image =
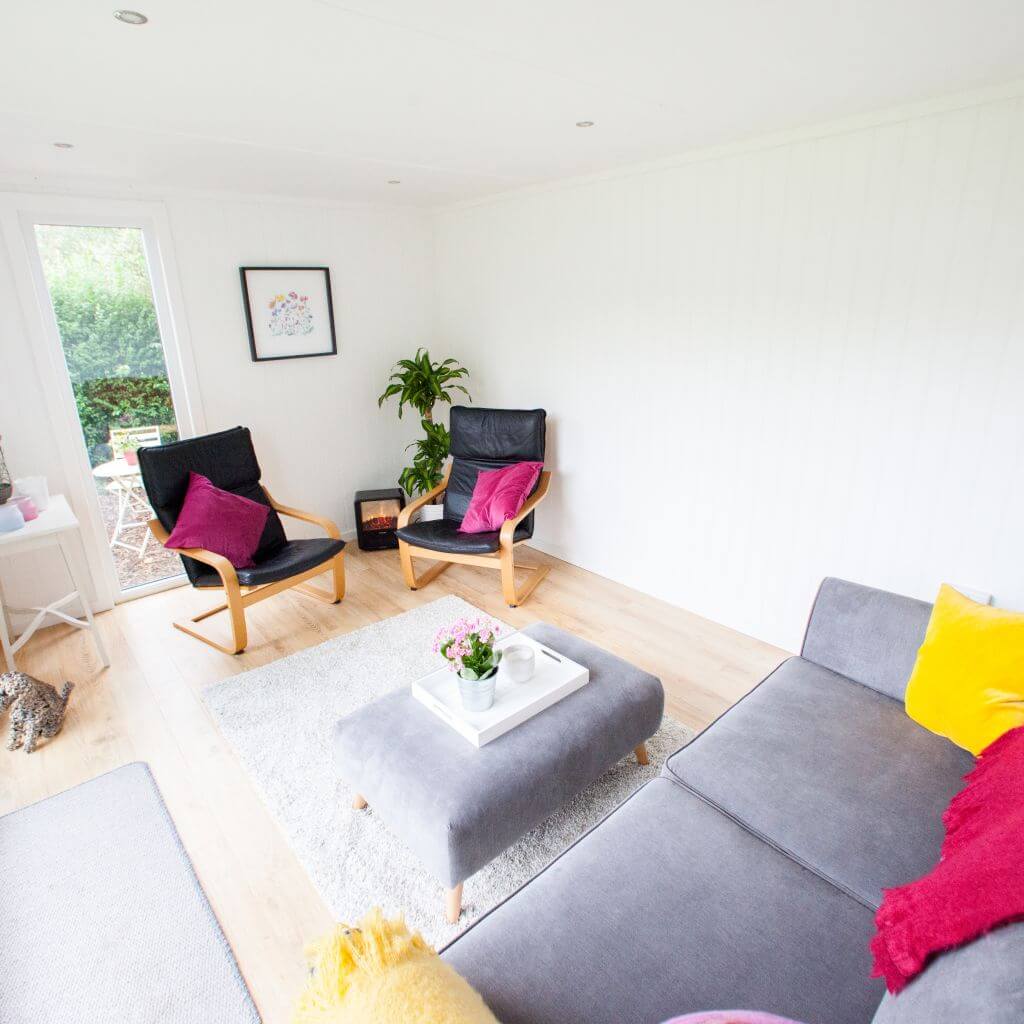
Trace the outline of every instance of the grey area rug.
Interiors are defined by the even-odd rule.
[[[6,1024],[65,1024],[72,1021],[130,1024],[189,1024],[203,1020],[220,1024],[259,1024],[260,1019],[230,949],[197,878],[147,766],[135,762],[0,819],[0,1020]]]
[[[330,751],[332,728],[339,718],[386,693],[401,688],[444,663],[430,649],[436,630],[462,616],[484,614],[456,596],[446,597],[206,688],[204,698],[218,725],[249,772],[266,805],[283,828],[293,849],[336,919],[350,924],[378,904],[388,913],[403,912],[408,923],[436,945],[441,945],[520,886],[658,771],[665,758],[692,736],[691,730],[667,716],[648,746],[651,764],[640,768],[632,758],[625,760],[464,884],[464,913],[458,925],[447,925],[443,913],[443,889],[407,848],[371,812],[351,810],[352,792],[336,775]]]

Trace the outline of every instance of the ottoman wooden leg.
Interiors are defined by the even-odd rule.
[[[353,809],[360,810],[367,808],[368,804],[364,797],[357,793],[352,803]]]
[[[463,883],[460,882],[457,886],[446,891],[445,901],[446,913],[446,918],[449,923],[457,923],[461,914]]]
[[[645,743],[641,743],[634,750],[638,765],[645,766],[649,764],[649,758]]]

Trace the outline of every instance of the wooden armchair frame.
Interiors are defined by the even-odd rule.
[[[536,489],[515,517],[505,522],[500,530],[499,551],[486,554],[447,553],[413,545],[399,538],[399,550],[404,580],[411,590],[418,590],[427,585],[454,563],[459,563],[500,569],[503,597],[509,607],[516,607],[525,602],[536,587],[549,572],[548,566],[518,566],[532,573],[518,590],[515,580],[516,567],[514,551],[517,545],[526,541],[514,541],[515,528],[546,496],[552,475],[550,471],[542,471]],[[446,491],[450,473],[450,466],[441,483],[406,506],[399,515],[398,529],[408,525],[414,512]],[[432,560],[438,563],[416,577],[412,561],[413,557]]]
[[[270,583],[253,586],[240,586],[235,568],[227,558],[202,548],[170,548],[165,544],[170,534],[155,517],[147,523],[153,535],[168,550],[210,566],[219,574],[221,587],[205,587],[197,589],[224,590],[225,601],[187,620],[172,622],[175,628],[225,653],[234,655],[243,652],[248,642],[245,608],[291,588],[325,603],[336,604],[345,597],[344,551],[340,552],[329,561],[287,578]],[[280,504],[263,488],[273,510],[280,514],[319,526],[333,539],[340,539],[340,531],[334,522],[326,518]],[[232,646],[225,646],[192,626],[223,611],[228,611],[231,626]],[[332,589],[328,592],[307,582],[328,571],[332,571]]]

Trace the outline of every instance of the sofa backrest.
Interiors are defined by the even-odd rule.
[[[826,578],[820,586],[805,633],[801,656],[900,701],[904,699],[905,690],[927,627],[932,607],[930,603],[835,578]]]

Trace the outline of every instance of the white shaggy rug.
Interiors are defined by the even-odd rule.
[[[658,733],[648,743],[651,765],[640,768],[632,757],[611,768],[601,779],[465,883],[463,916],[457,926],[444,922],[442,886],[419,864],[414,855],[369,811],[351,809],[352,793],[335,772],[330,751],[332,727],[339,718],[386,693],[404,686],[437,667],[441,659],[430,650],[436,630],[462,616],[484,614],[458,597],[448,596],[211,686],[203,692],[211,714],[249,772],[260,795],[287,835],[291,846],[333,914],[341,922],[352,923],[377,904],[389,913],[403,912],[410,926],[421,931],[428,941],[440,946],[526,881],[608,813],[643,782],[657,774],[666,757],[693,736],[688,728],[666,716]]]

